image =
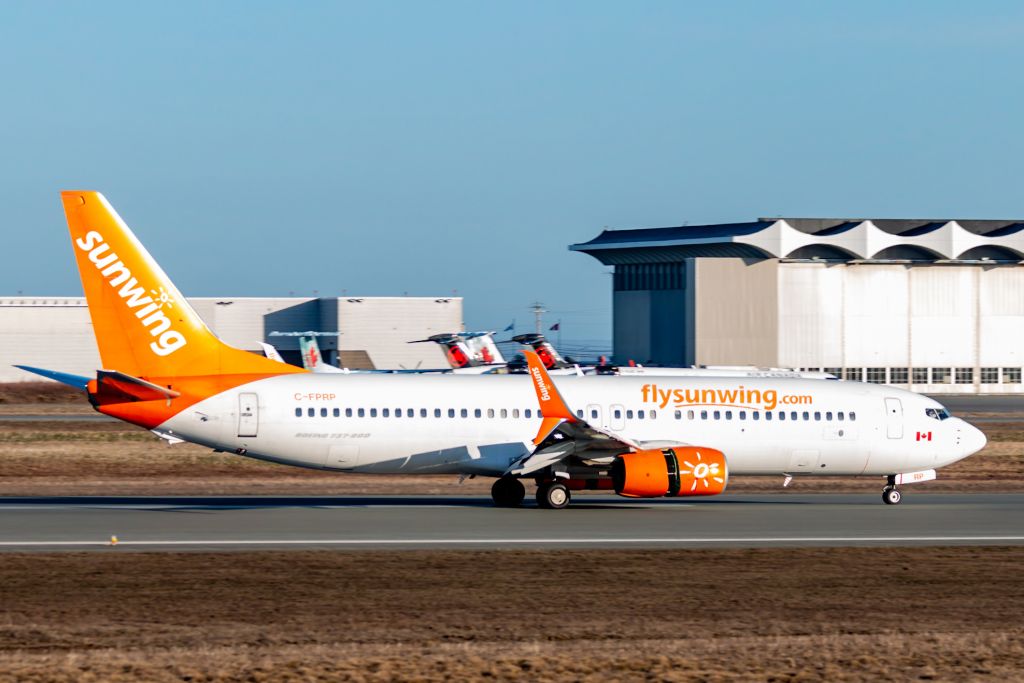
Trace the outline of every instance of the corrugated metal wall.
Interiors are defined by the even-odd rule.
[[[1019,379],[1024,355],[1024,267],[1009,266],[954,265],[781,263],[779,269],[779,352],[776,364],[782,367],[847,369],[847,376],[883,381],[929,392],[970,392],[1003,393],[1024,391]]]

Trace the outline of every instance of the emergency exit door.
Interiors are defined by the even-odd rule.
[[[258,437],[259,410],[258,405],[258,395],[254,393],[241,393],[239,397],[238,430],[237,435],[240,437]]]

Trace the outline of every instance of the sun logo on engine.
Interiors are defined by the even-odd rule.
[[[724,480],[721,475],[721,470],[720,465],[716,462],[710,463],[704,462],[700,452],[696,450],[696,464],[684,460],[683,463],[690,470],[681,470],[679,475],[690,475],[694,479],[689,491],[693,492],[698,488],[698,482],[702,484],[704,489],[710,489],[709,479],[724,485]]]
[[[157,289],[151,289],[150,292],[155,301],[161,309],[165,307],[169,308],[173,308],[174,300],[168,293],[162,285]]]

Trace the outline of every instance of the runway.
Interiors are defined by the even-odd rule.
[[[616,497],[579,496],[567,510],[496,509],[488,498],[408,497],[57,498],[0,498],[0,551],[51,550],[158,550],[440,548],[490,549],[580,547],[604,548],[817,546],[1000,545],[1024,545],[1024,494],[916,494],[908,490],[901,506],[885,506],[875,494],[739,495],[693,501],[630,501]]]

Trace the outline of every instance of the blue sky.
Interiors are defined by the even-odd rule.
[[[607,267],[565,248],[608,227],[647,227],[750,219],[771,215],[1012,218],[1024,216],[1024,86],[1024,5],[1014,2],[732,2],[697,4],[679,2],[197,3],[11,2],[0,7],[0,140],[5,255],[0,294],[66,294],[80,291],[57,194],[64,187],[103,191],[186,295],[462,295],[469,329],[502,328],[514,317],[525,331],[534,299],[548,304],[548,325],[561,318],[565,340],[610,339],[610,280]]]

